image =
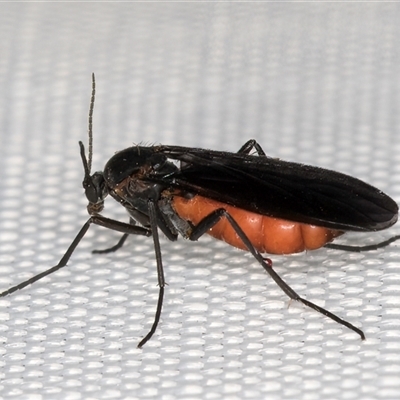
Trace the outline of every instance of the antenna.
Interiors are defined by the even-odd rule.
[[[89,113],[88,122],[88,137],[89,141],[88,146],[88,171],[90,175],[90,173],[92,164],[93,144],[93,122],[92,124],[93,118],[93,113],[94,107],[96,86],[95,83],[95,76],[93,72],[92,74],[92,92],[91,96]]]

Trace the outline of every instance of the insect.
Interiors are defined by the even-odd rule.
[[[355,178],[337,172],[268,157],[256,141],[250,140],[243,145],[237,153],[224,152],[177,146],[134,146],[116,153],[106,164],[103,171],[91,174],[92,154],[92,123],[95,94],[95,79],[92,75],[92,92],[89,114],[89,149],[87,158],[83,143],[79,142],[84,172],[83,186],[88,202],[89,217],[57,265],[1,293],[0,298],[19,290],[64,267],[92,224],[98,225],[123,233],[118,243],[111,248],[93,252],[100,253],[115,251],[121,247],[129,235],[144,235],[153,238],[157,268],[159,293],[154,322],[149,332],[138,344],[139,349],[154,335],[160,319],[164,295],[165,281],[159,238],[159,229],[170,241],[176,241],[179,234],[189,240],[196,240],[206,233],[233,246],[249,251],[290,299],[296,300],[354,331],[364,340],[365,336],[362,330],[325,309],[299,296],[278,274],[272,267],[272,261],[264,257],[264,253],[287,254],[316,249],[324,246],[337,249],[359,251],[376,249],[387,245],[400,237],[396,236],[375,245],[356,247],[331,244],[332,240],[347,231],[376,231],[388,228],[398,220],[398,206],[391,198],[379,190]],[[101,216],[107,194],[111,196],[125,208],[130,216],[128,224]]]

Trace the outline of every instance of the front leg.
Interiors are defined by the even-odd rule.
[[[3,297],[23,288],[41,279],[66,266],[70,258],[78,245],[85,235],[92,224],[94,224],[129,235],[130,234],[148,236],[152,235],[151,229],[135,226],[115,220],[104,217],[100,215],[92,215],[82,227],[57,265],[43,272],[38,274],[27,280],[1,293],[0,292],[0,297]]]

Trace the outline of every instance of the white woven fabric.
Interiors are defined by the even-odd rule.
[[[0,14],[0,292],[57,263],[88,216],[81,182],[83,173],[77,140],[87,141],[86,135],[92,71],[96,73],[98,87],[94,116],[94,169],[101,169],[114,152],[136,143],[165,143],[235,151],[249,138],[257,139],[269,155],[331,168],[360,177],[400,200],[400,6],[395,3],[86,3],[2,3]],[[299,293],[362,328],[368,339],[362,343],[355,333],[300,305],[290,302],[250,255],[206,237],[194,244],[183,240],[161,243],[168,285],[160,325],[152,340],[140,351],[135,346],[148,331],[153,320],[158,293],[152,238],[131,238],[117,254],[92,255],[90,250],[109,246],[118,240],[118,234],[94,226],[79,246],[65,269],[0,301],[0,398],[9,399],[236,399],[399,399],[400,391],[400,242],[378,251],[359,254],[322,249],[314,252],[273,258],[275,270]],[[342,243],[374,243],[400,232],[396,225],[385,232],[344,236]],[[110,198],[103,214],[126,221],[125,211]]]

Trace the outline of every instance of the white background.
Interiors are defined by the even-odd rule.
[[[87,217],[78,140],[86,141],[87,123],[92,71],[96,73],[97,91],[94,119],[94,169],[101,169],[114,152],[136,143],[166,143],[235,151],[249,138],[257,139],[269,155],[339,170],[364,179],[400,200],[400,4],[391,3],[1,3],[0,16],[0,291],[56,264]],[[151,326],[158,293],[152,240],[148,238],[130,238],[122,250],[110,255],[92,255],[90,250],[114,244],[119,235],[94,226],[65,269],[0,301],[0,398],[130,399],[396,399],[400,392],[400,244],[366,254],[346,253],[324,249],[287,257],[273,257],[274,267],[296,291],[364,329],[367,339],[364,343],[353,332],[302,306],[290,303],[250,255],[205,237],[197,243],[161,241],[168,286],[161,323],[154,337],[141,351],[135,347]],[[386,232],[344,236],[343,243],[373,243],[400,232],[396,225]],[[104,214],[127,221],[124,211],[110,198]]]

